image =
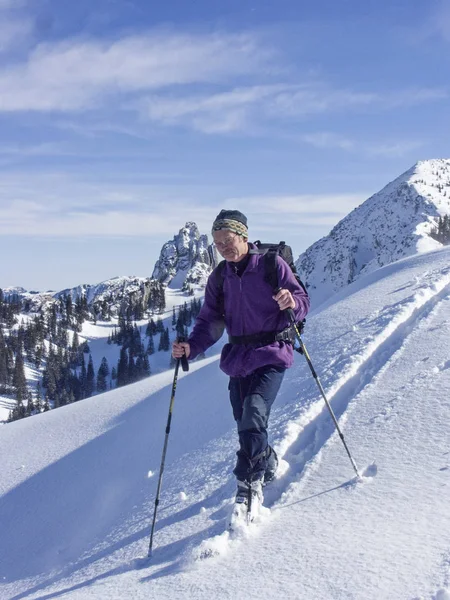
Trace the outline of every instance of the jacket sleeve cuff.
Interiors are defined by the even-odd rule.
[[[189,360],[192,360],[196,358],[200,353],[198,348],[195,342],[191,342],[189,339],[187,340],[190,345],[190,351]]]

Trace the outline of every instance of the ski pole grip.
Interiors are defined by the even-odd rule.
[[[188,360],[185,354],[179,359],[181,362],[182,370],[186,372],[189,371],[189,365]],[[177,343],[185,342],[185,338],[184,337],[180,337],[177,339]]]
[[[285,311],[289,318],[292,324],[295,325],[296,323],[295,314],[292,308],[286,308]],[[275,289],[275,295],[277,295],[282,288],[280,287],[279,287]]]
[[[294,324],[296,323],[294,310],[291,308],[287,308],[286,311],[290,319],[292,324]]]

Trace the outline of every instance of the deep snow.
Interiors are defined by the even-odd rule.
[[[272,508],[269,518],[232,541],[224,531],[234,487],[232,474],[237,439],[227,396],[227,379],[218,369],[217,347],[210,350],[207,359],[191,364],[190,372],[179,377],[152,562],[134,560],[146,554],[173,372],[162,373],[135,384],[0,428],[0,519],[0,597],[6,599],[63,597],[72,599],[127,598],[183,599],[238,598],[330,600],[448,600],[450,596],[450,394],[450,248],[404,259],[362,278],[337,294],[308,319],[304,339],[359,469],[374,463],[377,473],[362,483],[355,483],[353,470],[303,357],[297,356],[295,365],[287,374],[271,416],[271,437],[287,468],[286,473],[266,490],[265,504]],[[220,548],[220,555],[206,560],[197,559],[203,547]]]

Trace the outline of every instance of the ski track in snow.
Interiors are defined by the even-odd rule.
[[[404,346],[409,336],[434,310],[444,300],[449,299],[450,289],[450,268],[443,272],[444,276],[430,286],[422,287],[397,315],[371,342],[364,353],[355,359],[353,367],[348,373],[337,380],[330,392],[326,393],[342,432],[345,413],[349,406],[360,393],[374,382],[378,375],[388,369],[393,358]],[[288,467],[283,475],[279,477],[266,488],[264,505],[275,510],[287,502],[304,477],[309,477],[312,470],[317,469],[320,463],[320,451],[331,438],[335,438],[337,443],[341,443],[331,417],[321,395],[297,420],[291,420],[287,427],[287,433],[276,445],[279,458],[287,462]],[[215,557],[228,553],[233,546],[240,545],[244,538],[254,535],[258,525],[254,524],[246,531],[239,531],[237,535],[225,531],[211,538],[203,540],[199,547],[193,550],[193,560]],[[357,464],[360,474],[367,473],[370,477],[376,474],[376,465],[362,466]],[[356,483],[356,476],[342,485],[348,486]],[[442,363],[442,370],[449,368],[450,360]],[[258,522],[259,527],[268,521],[267,517]],[[345,439],[347,444],[352,453],[351,441]],[[378,319],[384,318],[377,315]]]
[[[430,290],[431,296],[427,294],[421,294],[416,304],[401,312],[395,324],[395,328],[391,326],[380,334],[371,344],[366,355],[361,359],[354,374],[345,376],[337,381],[332,393],[328,396],[337,419],[343,416],[350,403],[365,388],[373,382],[377,375],[389,367],[389,363],[395,353],[401,349],[410,333],[416,328],[419,322],[426,318],[439,303],[448,297],[450,290],[450,275],[436,285],[435,290]],[[282,456],[286,460],[291,464],[290,478],[293,482],[298,479],[298,475],[303,472],[306,465],[320,450],[326,442],[335,431],[334,424],[331,420],[328,410],[321,397],[315,406],[310,409],[311,419],[306,415],[298,425],[301,431]],[[320,413],[316,415],[318,405]],[[296,427],[294,422],[290,427]]]

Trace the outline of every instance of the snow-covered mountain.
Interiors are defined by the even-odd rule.
[[[304,358],[298,355],[271,410],[270,437],[286,469],[285,474],[265,489],[265,504],[272,512],[241,536],[231,537],[225,529],[235,489],[232,471],[237,443],[235,426],[229,404],[226,377],[219,371],[217,347],[210,350],[206,359],[191,364],[190,372],[179,374],[151,562],[134,560],[147,552],[173,376],[170,371],[71,405],[3,426],[0,438],[0,597],[4,600],[63,598],[70,600],[103,600],[111,598],[132,598],[136,600],[272,600],[279,597],[288,600],[450,600],[450,445],[447,426],[450,407],[450,247],[398,261],[361,278],[343,289],[308,319],[305,342],[359,469],[374,462],[379,472],[363,482],[355,483],[352,467]],[[204,549],[215,549],[219,556],[200,560]]]
[[[329,234],[312,245],[297,260],[296,265],[303,279],[306,283],[315,306],[358,277],[407,256],[441,247],[439,242],[430,237],[430,232],[436,225],[439,217],[450,213],[450,159],[420,161],[413,167],[367,200],[338,223]]]
[[[26,310],[32,312],[37,312],[49,308],[55,301],[55,292],[53,291],[42,292],[34,291],[28,291],[22,287],[8,287],[2,289],[4,298],[9,300],[18,299],[22,300],[26,302]]]
[[[55,294],[54,297],[59,298],[69,294],[74,302],[83,295],[86,298],[88,306],[101,316],[103,312],[107,309],[114,315],[119,314],[123,305],[131,302],[140,304],[144,309],[149,306],[149,302],[153,294],[160,294],[163,292],[161,284],[154,279],[134,276],[122,276],[107,280],[98,284],[88,285],[81,285],[74,288],[63,290]]]
[[[57,300],[69,295],[74,303],[83,296],[91,312],[101,318],[105,318],[106,314],[116,316],[120,313],[123,305],[140,304],[144,310],[150,306],[152,297],[162,296],[164,290],[162,284],[155,279],[133,276],[120,276],[102,282],[98,284],[83,284],[57,292],[51,291],[45,292],[27,291],[22,287],[6,288],[2,290],[6,298],[16,297],[24,301],[26,312],[39,312],[47,309]]]
[[[195,222],[187,222],[185,226],[181,228],[179,232],[174,238],[163,245],[159,258],[155,265],[152,277],[164,284],[174,288],[186,289],[190,286],[197,285],[204,287],[212,268],[217,262],[217,256],[213,247],[209,244],[207,235],[201,235]]]
[[[21,287],[9,287],[2,290],[6,298],[17,297],[27,302],[27,311],[36,312],[48,308],[56,300],[65,296],[71,296],[73,302],[84,296],[90,309],[101,317],[107,309],[113,315],[118,315],[124,303],[134,302],[141,303],[144,308],[148,307],[152,295],[161,295],[166,287],[188,291],[195,287],[203,288],[212,269],[221,260],[213,245],[209,244],[207,235],[201,235],[196,224],[189,221],[173,239],[163,245],[159,258],[155,265],[152,277],[122,276],[106,280],[98,284],[83,284],[56,292],[52,291],[42,292],[28,291]]]

